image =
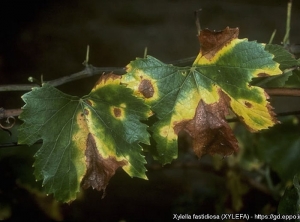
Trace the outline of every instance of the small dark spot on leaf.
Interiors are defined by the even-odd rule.
[[[253,107],[252,106],[252,104],[246,101],[245,100],[245,105],[249,108]]]
[[[154,91],[154,89],[152,85],[150,80],[145,79],[143,80],[142,80],[140,84],[138,89],[142,94],[145,98],[149,98],[153,97]]]
[[[260,73],[259,72],[258,77],[265,77],[270,76],[268,74],[264,73]]]
[[[84,109],[84,115],[88,115],[89,113],[90,112],[86,109]]]
[[[114,108],[114,111],[113,109],[115,117],[120,117],[121,115],[121,109],[117,108]]]
[[[83,112],[82,114],[81,112],[80,116],[84,116]]]
[[[92,106],[92,102],[90,100],[86,100],[86,103],[91,106]]]

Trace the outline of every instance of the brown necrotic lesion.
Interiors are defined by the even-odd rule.
[[[82,181],[82,187],[86,189],[90,187],[99,191],[103,190],[103,196],[104,198],[106,186],[108,185],[109,181],[119,167],[122,167],[128,163],[124,160],[118,161],[114,156],[109,156],[108,158],[104,158],[98,151],[94,137],[91,133],[88,134],[86,151],[85,151],[87,171]]]
[[[120,108],[116,108],[116,106],[113,110],[114,116],[116,117],[120,117],[122,113],[122,112]]]
[[[140,84],[138,90],[145,98],[149,98],[153,97],[154,93],[154,89],[152,85],[150,80],[144,79],[143,79]]]
[[[123,120],[125,117],[125,110],[122,106],[122,103],[121,105],[115,106],[111,106],[110,108],[110,112],[113,117],[118,120]]]
[[[250,102],[246,101],[245,100],[245,105],[247,108],[251,108],[252,106],[252,104]]]

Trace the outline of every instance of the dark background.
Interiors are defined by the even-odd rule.
[[[0,52],[1,84],[14,83],[27,83],[28,76],[39,78],[42,73],[46,81],[79,71],[83,68],[81,64],[85,58],[86,46],[90,44],[90,63],[96,66],[124,66],[137,57],[143,56],[144,48],[148,46],[148,54],[166,62],[196,55],[199,50],[199,44],[197,39],[194,15],[195,10],[202,8],[200,16],[202,28],[217,30],[223,29],[227,26],[240,28],[240,38],[246,38],[260,42],[268,42],[273,30],[278,29],[274,42],[279,44],[282,40],[285,32],[286,14],[286,0],[276,1],[269,0],[261,1],[241,1],[191,0],[187,1],[181,0],[164,0],[142,1],[135,0],[125,1],[118,0],[106,1],[91,0],[87,1],[46,1],[5,1],[1,2],[1,17]],[[300,1],[294,1],[292,19],[291,42],[297,42],[300,25]]]
[[[124,67],[132,60],[143,55],[145,47],[148,47],[148,54],[166,62],[197,55],[199,49],[194,14],[195,9],[203,8],[200,17],[201,27],[216,30],[223,29],[227,26],[240,28],[240,38],[246,38],[260,42],[268,42],[273,31],[278,29],[273,43],[281,44],[285,33],[287,0],[246,1],[230,0],[223,1],[213,0],[161,0],[143,1],[139,0],[83,1],[75,0],[71,1],[65,0],[24,1],[2,0],[0,10],[1,19],[0,48],[0,84],[25,84],[30,75],[38,79],[42,73],[45,81],[82,71],[87,45],[90,45],[90,64],[100,67]],[[86,219],[98,221],[143,221],[153,219],[164,221],[172,219],[174,213],[209,213],[220,212],[231,204],[229,199],[223,198],[222,193],[227,192],[222,170],[217,172],[211,165],[211,157],[206,157],[199,161],[189,152],[188,144],[182,143],[181,147],[182,153],[179,159],[179,167],[172,165],[163,169],[149,166],[148,180],[132,179],[120,170],[112,179],[107,189],[107,196],[101,200],[102,193],[90,190],[86,191],[82,197],[70,205],[63,205],[61,209],[65,220],[82,220]],[[41,211],[33,198],[23,190],[15,185],[13,177],[9,174],[10,182],[0,178],[2,184],[8,184],[0,193],[14,191],[16,195],[9,196],[12,204],[11,219],[36,218],[46,220],[51,219]],[[72,82],[59,87],[64,92],[80,96],[88,94],[98,77]],[[259,210],[268,203],[273,207],[273,199],[254,190],[249,197],[245,197],[244,212]],[[20,97],[25,92],[0,92],[0,108],[19,108],[24,105]],[[291,29],[291,43],[299,43],[300,17],[300,2],[294,0]],[[8,165],[1,163],[2,171],[14,173],[14,171],[4,167]],[[197,167],[185,167],[185,161],[195,163]]]

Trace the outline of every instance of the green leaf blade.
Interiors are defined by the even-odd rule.
[[[268,131],[260,133],[256,138],[257,148],[257,155],[259,159],[269,164],[275,172],[277,172],[280,178],[284,181],[292,180],[292,179],[295,174],[299,174],[300,165],[298,156],[300,155],[299,147],[300,145],[300,140],[298,132],[299,130],[297,120],[295,117],[288,117],[281,120],[282,124],[278,125],[274,127]]]
[[[219,86],[226,94],[230,100],[230,106],[234,113],[239,116],[251,131],[256,131],[270,127],[276,123],[274,115],[268,101],[267,102],[268,97],[262,88],[249,85],[249,81],[254,77],[267,76],[272,76],[280,74],[279,64],[273,61],[273,55],[264,50],[264,45],[253,42],[249,42],[245,39],[233,39],[230,43],[220,49],[218,53],[212,59],[200,53],[194,62],[194,66],[198,67],[199,73],[206,76],[212,80],[212,84]],[[209,104],[214,101],[208,101]]]
[[[255,79],[252,84],[262,87],[266,87],[270,88],[275,87],[285,87],[289,86],[288,82],[287,82],[289,78],[293,75],[293,71],[292,69],[297,66],[299,66],[299,61],[296,60],[293,55],[286,50],[283,46],[272,44],[267,44],[265,48],[265,50],[273,54],[274,56],[273,60],[279,63],[280,65],[280,70],[284,73],[281,75],[267,77],[259,79]]]
[[[87,188],[91,186],[99,190],[105,190],[110,179],[118,168],[122,167],[129,175],[146,179],[145,157],[141,154],[142,148],[139,143],[149,144],[149,136],[146,125],[139,121],[147,119],[151,114],[149,107],[140,99],[133,96],[131,90],[120,84],[120,76],[110,74],[101,77],[99,81],[89,95],[80,98],[67,95],[47,84],[24,95],[23,98],[26,104],[20,117],[24,122],[19,129],[19,143],[31,145],[40,139],[44,140],[42,146],[35,155],[34,172],[37,180],[43,180],[43,185],[47,194],[53,193],[56,199],[67,203],[74,200],[81,187]]]
[[[159,154],[157,158],[164,164],[169,163],[175,158],[177,157],[177,136],[174,130],[174,122],[181,121],[183,116],[188,119],[193,117],[197,103],[191,103],[187,104],[186,101],[191,101],[191,99],[197,91],[193,77],[189,75],[190,71],[189,68],[180,68],[170,65],[164,64],[153,57],[149,56],[146,58],[132,61],[127,67],[128,74],[122,77],[122,82],[128,84],[129,87],[136,89],[136,94],[144,99],[147,104],[151,105],[151,109],[155,112],[160,121],[151,128],[154,138],[158,143],[157,148]],[[142,87],[141,86],[146,79],[151,84],[144,87],[150,87],[155,94],[151,97],[146,97]]]
[[[280,200],[278,207],[278,212],[279,214],[288,215],[299,215],[300,211],[300,193],[299,180],[298,175],[295,175],[293,181],[293,186],[289,187],[286,188],[284,194]],[[296,219],[292,221],[299,221],[299,219]]]
[[[138,177],[146,179],[146,170],[144,166],[146,162],[144,158],[140,153],[142,150],[141,146],[136,142],[139,141],[145,144],[149,144],[149,134],[147,131],[147,125],[140,123],[140,120],[146,120],[150,114],[150,110],[148,106],[144,105],[143,101],[134,97],[130,89],[126,88],[123,86],[119,85],[119,81],[108,85],[98,84],[86,98],[84,108],[90,113],[86,115],[88,126],[93,135],[98,135],[95,139],[100,154],[105,158],[109,156],[115,156],[117,160],[126,160],[128,164],[122,167],[131,177]]]
[[[41,87],[34,90],[24,95],[23,99],[26,103],[20,118],[27,121],[19,127],[19,143],[31,145],[39,139],[43,139],[43,144],[39,151],[35,154],[35,161],[34,165],[35,169],[34,173],[38,181],[42,179],[46,193],[54,193],[56,198],[63,201],[69,201],[76,198],[76,193],[79,192],[79,184],[86,170],[85,165],[84,151],[85,139],[73,138],[72,135],[80,130],[74,121],[75,117],[80,112],[79,105],[79,98],[66,95],[57,90],[49,85],[45,84]]]

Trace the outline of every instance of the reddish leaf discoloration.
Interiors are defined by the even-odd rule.
[[[206,104],[201,100],[198,105],[195,115],[193,119],[188,121],[184,121],[175,125],[175,131],[177,134],[182,130],[186,131],[191,137],[193,141],[193,147],[194,151],[199,158],[205,154],[219,154],[225,156],[230,155],[238,150],[238,143],[232,131],[225,118],[228,112],[227,107],[228,98],[224,93],[220,92],[220,98],[219,102],[211,104]]]
[[[200,32],[199,39],[201,46],[200,53],[201,51],[202,55],[209,59],[213,58],[217,52],[229,43],[234,39],[238,37],[239,32],[239,28],[232,28],[226,27],[224,30],[220,31],[211,31],[207,29],[205,29]]]
[[[121,75],[117,75],[113,73],[108,73],[110,74],[102,74],[100,78],[98,80],[95,85],[96,86],[103,82],[104,83],[105,83],[109,80],[121,79],[122,76]]]
[[[87,171],[82,181],[82,187],[86,189],[90,187],[99,191],[103,190],[103,198],[105,195],[105,190],[111,177],[115,174],[115,172],[118,168],[123,166],[127,164],[126,160],[121,161],[117,161],[114,157],[110,157],[106,159],[103,158],[98,152],[94,138],[92,134],[88,134],[87,144],[87,148],[85,152],[86,158],[87,167]]]

